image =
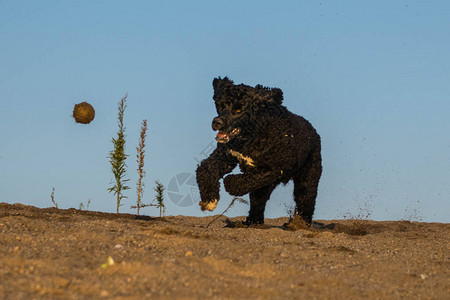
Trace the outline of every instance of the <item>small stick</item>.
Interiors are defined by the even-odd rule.
[[[51,195],[51,199],[56,209],[58,209],[58,205],[55,200],[54,198],[54,194],[55,188],[53,187]]]
[[[214,222],[219,218],[225,214],[234,204],[236,200],[242,203],[248,203],[245,199],[237,197],[234,197],[229,206],[219,215],[212,220],[206,227],[207,228]]]

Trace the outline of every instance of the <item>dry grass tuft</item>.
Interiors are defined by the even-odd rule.
[[[284,228],[287,230],[293,231],[302,230],[309,230],[310,228],[310,227],[299,215],[295,214],[289,221],[288,223],[284,224]]]

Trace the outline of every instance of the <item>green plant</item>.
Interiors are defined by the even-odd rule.
[[[156,191],[156,195],[155,199],[157,202],[156,206],[160,209],[160,217],[164,215],[165,211],[164,198],[163,191],[164,193],[165,188],[159,181],[155,181],[156,186],[155,186],[154,190]]]
[[[140,208],[147,206],[142,204],[142,200],[145,183],[142,180],[146,173],[144,169],[145,146],[145,142],[147,127],[147,120],[142,121],[141,129],[140,138],[138,147],[136,147],[137,151],[137,160],[138,166],[137,173],[138,171],[137,194],[137,205],[131,208],[137,208],[137,215],[141,214],[140,213]]]
[[[88,210],[90,205],[91,200],[89,199],[86,205],[86,207],[83,202],[80,202],[79,208],[80,212],[82,210]]]
[[[130,188],[125,184],[130,179],[125,179],[126,171],[127,166],[125,162],[127,156],[125,153],[125,134],[124,136],[125,128],[123,122],[124,112],[126,108],[126,104],[127,94],[118,102],[118,123],[119,129],[117,133],[117,138],[112,138],[112,142],[115,148],[109,153],[109,157],[112,171],[114,175],[115,180],[114,184],[111,188],[107,188],[109,192],[113,192],[117,196],[116,200],[117,208],[117,215],[119,212],[119,208],[123,199],[128,197],[124,196],[122,192]]]

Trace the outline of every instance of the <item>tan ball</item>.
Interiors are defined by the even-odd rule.
[[[90,104],[86,102],[81,102],[83,103],[76,104],[73,111],[73,116],[76,122],[79,123],[84,124],[88,124],[94,119],[95,115],[95,111],[91,104]]]

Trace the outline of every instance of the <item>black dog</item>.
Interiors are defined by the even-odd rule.
[[[294,199],[296,203],[295,213],[299,215],[307,224],[311,224],[317,193],[318,184],[322,173],[320,137],[310,123],[302,117],[289,112],[282,104],[283,94],[279,88],[267,88],[260,85],[252,87],[243,84],[235,85],[226,77],[222,79],[220,77],[213,80],[214,94],[214,99],[218,116],[213,119],[212,126],[213,130],[217,130],[217,147],[213,153],[199,165],[196,172],[201,198],[200,205],[202,210],[214,210],[219,199],[220,180],[225,174],[230,173],[238,163],[242,174],[229,175],[224,178],[224,185],[227,192],[235,196],[240,196],[250,193],[250,211],[246,221],[247,225],[264,223],[264,212],[266,203],[275,187],[281,183],[287,184],[290,180],[294,180]]]

